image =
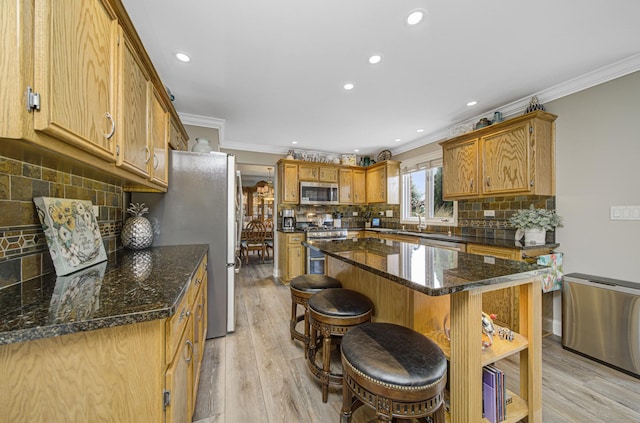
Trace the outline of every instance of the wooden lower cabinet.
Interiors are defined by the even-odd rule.
[[[492,313],[496,315],[495,323],[500,326],[503,326],[515,331],[520,331],[519,312],[519,300],[518,289],[512,287],[483,293],[482,300],[483,311],[487,313]],[[473,244],[467,244],[466,252],[469,253],[504,259],[523,261],[523,250],[498,247]],[[542,248],[533,250],[527,250],[527,256],[534,257],[538,255],[550,253],[552,250],[548,248]]]
[[[145,422],[164,423],[183,423],[191,421],[197,392],[204,337],[206,333],[206,315],[198,310],[206,310],[206,257],[201,263],[175,313],[171,318],[154,320],[0,346],[0,411],[0,422],[106,422],[133,423]]]
[[[278,232],[278,243],[279,247],[278,266],[278,273],[281,279],[284,283],[288,283],[292,279],[305,273],[306,261],[306,247],[302,246],[301,242],[305,239],[304,233],[288,233]]]

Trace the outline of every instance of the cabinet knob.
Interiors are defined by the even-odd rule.
[[[486,182],[488,188],[490,185],[490,177],[487,177],[487,181]]]
[[[535,180],[531,179],[529,184],[531,188],[532,187],[534,186],[534,181]]]
[[[106,111],[105,116],[111,123],[111,129],[109,133],[105,134],[103,134],[106,139],[110,139],[112,138],[114,134],[116,129],[116,125],[114,120],[112,116],[108,111],[107,113]]]

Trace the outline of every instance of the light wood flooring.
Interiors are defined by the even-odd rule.
[[[320,386],[307,369],[301,344],[290,339],[289,331],[290,301],[289,289],[272,276],[273,263],[253,264],[242,267],[236,286],[237,323],[235,332],[224,337],[206,341],[202,371],[194,419],[195,423],[300,422],[338,423],[341,404],[341,388],[331,388],[328,403],[322,404]],[[559,338],[551,336],[543,339],[543,422],[601,422],[614,423],[640,422],[640,380],[562,349]],[[507,373],[508,389],[518,392],[517,359],[499,361],[499,366]],[[363,406],[354,413],[353,423],[375,422],[375,414]]]

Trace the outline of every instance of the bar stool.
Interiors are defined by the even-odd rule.
[[[416,419],[438,423],[445,423],[444,405],[444,390],[446,382],[447,361],[441,349],[433,341],[413,330],[399,325],[387,323],[367,323],[351,329],[342,339],[341,352],[344,378],[343,385],[343,402],[341,423],[350,423],[353,411],[364,404],[376,410],[379,422],[389,422],[395,419]]]
[[[310,370],[320,381],[322,388],[322,400],[325,404],[328,399],[328,384],[342,384],[342,373],[331,373],[330,364],[331,347],[334,341],[338,344],[343,335],[352,328],[360,324],[370,321],[373,313],[373,303],[364,295],[355,291],[341,288],[331,288],[316,293],[309,299],[308,304],[310,331],[310,337],[307,358],[307,363]],[[322,350],[322,369],[316,362],[316,356],[320,342],[317,336],[321,336]]]
[[[309,327],[308,308],[307,304],[310,297],[314,294],[324,289],[333,288],[341,288],[341,283],[336,279],[325,275],[313,274],[305,274],[293,278],[290,283],[290,288],[292,303],[290,326],[291,340],[296,339],[303,342],[306,356],[309,343],[309,335],[310,331]],[[297,324],[304,319],[304,334],[296,329]],[[304,308],[304,313],[299,315],[297,314],[298,304]]]

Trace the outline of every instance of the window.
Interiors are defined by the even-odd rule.
[[[441,153],[439,152],[427,156],[423,156],[406,161],[402,165],[401,223],[429,225],[440,225],[453,226],[457,225],[457,202],[443,200],[442,177],[442,164]]]

